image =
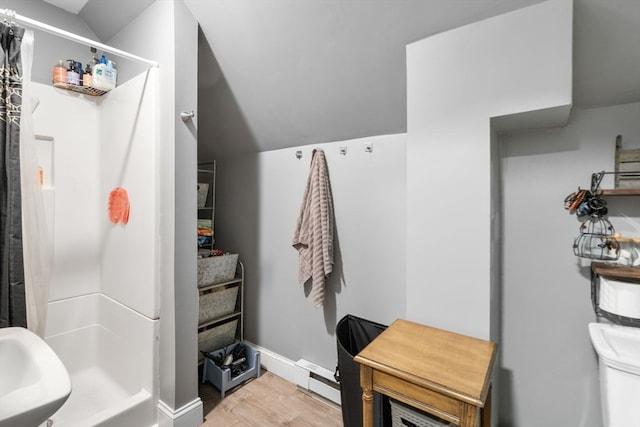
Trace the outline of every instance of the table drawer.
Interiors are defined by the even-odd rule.
[[[373,389],[395,399],[416,407],[448,421],[458,424],[460,420],[461,402],[457,400],[443,395],[439,393],[422,387],[382,372],[373,370]]]

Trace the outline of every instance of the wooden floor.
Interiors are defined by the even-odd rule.
[[[251,380],[236,388],[226,392],[224,400],[220,401],[220,393],[214,386],[209,383],[200,384],[199,389],[200,397],[203,402],[204,422],[200,427],[279,427],[283,426],[298,427],[343,427],[342,417],[340,409],[308,395],[298,390],[297,386],[269,372],[263,371],[259,378]]]

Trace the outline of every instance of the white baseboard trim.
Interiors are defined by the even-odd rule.
[[[203,422],[203,405],[201,400],[199,397],[175,410],[171,408],[163,402],[159,401],[157,406],[158,420],[158,427],[199,427]]]
[[[247,341],[248,344],[260,351],[260,364],[268,371],[290,382],[295,384],[302,389],[315,394],[338,405],[340,404],[340,393],[339,391],[317,381],[310,377],[310,372],[318,373],[325,378],[332,378],[332,373],[328,370],[302,359],[296,362],[256,344]]]
[[[300,382],[300,378],[306,374],[300,367],[296,366],[295,362],[287,358],[265,348],[245,340],[249,345],[259,350],[260,352],[260,364],[268,371],[292,383],[297,384]]]

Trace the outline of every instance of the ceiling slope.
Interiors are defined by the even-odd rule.
[[[199,129],[201,152],[204,158],[208,158],[406,131],[406,69],[405,48],[407,44],[444,31],[537,3],[541,0],[228,0],[183,0],[201,25],[199,67]],[[591,107],[640,101],[640,0],[574,0],[573,98],[575,107]],[[155,0],[89,0],[78,13],[102,41],[108,40]],[[65,8],[77,8],[84,0],[46,0]]]

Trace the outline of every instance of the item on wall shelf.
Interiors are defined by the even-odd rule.
[[[576,213],[578,219],[583,220],[593,215],[601,217],[607,215],[608,211],[605,200],[601,198],[598,192],[602,178],[609,172],[600,171],[602,172],[592,174],[591,181],[591,186],[590,190],[582,189],[579,187],[577,191],[572,193],[565,198],[564,203],[564,207],[571,214]]]
[[[124,187],[117,187],[109,194],[109,218],[112,223],[116,224],[118,223],[127,224],[128,222],[130,210],[130,204],[127,191]]]
[[[197,191],[196,195],[197,203],[197,236],[198,258],[211,256],[215,241],[214,228],[215,206],[215,161],[208,163],[202,163],[198,164],[197,175]]]
[[[640,149],[622,149],[622,136],[618,135],[616,138],[615,155],[615,188],[626,189],[640,189]]]
[[[53,67],[53,77],[52,81],[54,84],[59,83],[66,83],[67,81],[67,69],[64,64],[64,60],[58,60],[57,64]]]
[[[69,64],[67,70],[67,74],[66,83],[72,85],[79,85],[81,80],[80,79],[80,74],[77,68],[78,62],[72,59],[68,59],[67,61]]]
[[[640,307],[638,297],[640,293],[640,275],[637,268],[616,266],[606,263],[593,262],[592,266],[591,279],[591,298],[594,311],[598,317],[603,317],[616,324],[635,327],[640,327]]]
[[[615,235],[615,231],[613,225],[606,219],[597,215],[593,215],[585,221],[579,226],[580,234],[574,241],[573,250],[575,255],[579,257],[593,259],[614,261],[618,259],[620,254],[620,247]]]
[[[214,242],[213,238],[214,234],[212,224],[212,220],[208,219],[197,219],[197,226],[198,248],[205,248],[203,249],[211,248]],[[207,250],[203,250],[201,254],[199,251],[199,257],[208,256],[212,255],[211,251]]]
[[[600,308],[610,313],[631,318],[640,319],[640,286],[636,283],[621,281],[606,277],[600,277],[599,290],[599,304]]]
[[[84,73],[82,76],[82,86],[85,87],[91,87],[93,86],[92,65],[88,62],[85,67]]]
[[[98,89],[108,91],[114,89],[116,86],[117,71],[114,62],[109,60],[103,54],[100,59],[100,62],[93,67],[93,86]]]
[[[64,61],[60,60],[54,67],[53,72],[53,83],[54,87],[93,96],[101,96],[105,94],[116,87],[116,82],[117,74],[116,63],[107,59],[103,54],[99,60],[95,57],[96,49],[91,47],[92,57],[87,63],[83,71],[82,63],[72,59],[68,59],[69,66],[64,68]]]
[[[83,77],[83,86],[89,87],[93,87],[93,70],[95,66],[98,62],[98,60],[96,56],[97,50],[95,47],[89,47],[92,54],[90,60],[86,63],[85,70]]]
[[[70,91],[92,96],[102,96],[109,92],[107,90],[98,89],[91,86],[81,86],[69,84],[61,82],[62,83],[54,83],[54,87]]]
[[[197,185],[198,199],[198,208],[203,208],[205,207],[208,195],[209,184],[207,183],[198,183]]]
[[[610,261],[618,261],[622,255],[621,262],[626,265],[635,264],[635,254],[632,247],[628,247],[627,243],[634,244],[633,239],[623,238],[616,234],[613,226],[606,218],[608,211],[606,202],[601,196],[600,184],[606,174],[618,174],[618,172],[602,172],[592,173],[590,190],[579,188],[564,199],[564,207],[571,214],[575,213],[581,222],[580,229],[580,235],[574,240],[573,247],[574,254],[579,257]],[[621,241],[625,243],[621,249]]]
[[[618,259],[620,254],[620,247],[615,235],[615,230],[612,224],[605,218],[608,212],[605,200],[597,194],[601,182],[606,172],[592,173],[590,190],[580,189],[565,198],[565,208],[571,213],[575,213],[582,222],[579,228],[580,232],[579,236],[574,240],[573,247],[574,254],[579,257],[593,259],[614,261]]]
[[[614,236],[620,245],[620,255],[617,264],[621,266],[640,267],[640,237],[624,237],[617,233]]]

